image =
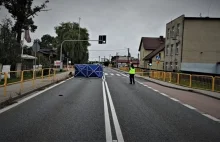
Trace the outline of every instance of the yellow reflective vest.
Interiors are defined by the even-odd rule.
[[[130,68],[129,73],[130,74],[135,74],[135,68]]]

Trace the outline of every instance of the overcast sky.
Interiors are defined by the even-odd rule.
[[[90,39],[94,40],[98,39],[98,35],[107,35],[107,44],[100,45],[96,42],[90,42],[91,44],[88,50],[102,50],[123,49],[116,51],[106,51],[98,52],[90,51],[90,60],[98,60],[98,56],[104,57],[104,56],[109,58],[109,55],[115,55],[117,51],[121,55],[127,55],[127,50],[123,48],[130,48],[131,56],[137,57],[138,53],[138,48],[140,43],[141,37],[158,37],[161,35],[165,36],[165,27],[167,23],[181,15],[197,17],[202,13],[202,17],[208,16],[208,10],[210,5],[209,17],[220,17],[220,0],[51,0],[47,8],[53,10],[46,12],[41,12],[34,20],[38,28],[35,33],[31,33],[31,38],[34,39],[39,38],[45,34],[56,36],[54,29],[54,27],[59,25],[62,22],[78,22],[78,18],[81,17],[81,26],[89,29]],[[5,16],[10,17],[6,10],[1,9],[0,14],[0,19],[4,18]],[[41,4],[44,0],[34,0],[37,5]]]

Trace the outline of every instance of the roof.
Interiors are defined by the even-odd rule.
[[[187,20],[220,20],[220,18],[218,17],[183,17]]]
[[[144,60],[148,60],[154,57],[155,55],[164,50],[165,47],[164,44],[162,45],[158,48],[149,54],[144,58]]]
[[[52,53],[54,54],[52,55],[57,55],[56,51],[52,49],[40,49],[39,52],[44,54],[49,55]]]
[[[160,47],[161,43],[161,41],[162,41],[164,45],[165,41],[165,38],[162,37],[161,38],[159,37],[142,37],[141,40],[139,47],[139,51],[140,51],[142,43],[143,43],[143,46],[145,50],[154,50]],[[162,38],[162,40],[160,39]]]

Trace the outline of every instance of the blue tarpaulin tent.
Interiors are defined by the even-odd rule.
[[[75,77],[97,77],[101,78],[103,75],[103,67],[101,65],[85,64],[76,64],[75,67]]]

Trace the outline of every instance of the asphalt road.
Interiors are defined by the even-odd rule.
[[[167,141],[174,142],[180,141],[187,142],[220,142],[220,123],[212,120],[191,109],[188,108],[162,95],[157,92],[138,83],[134,85],[130,85],[127,77],[111,69],[105,68],[106,75],[104,79],[88,78],[75,78],[67,81],[49,90],[44,92],[37,96],[0,114],[0,142],[14,141],[18,142],[33,141],[75,141],[102,142],[114,140],[129,142]],[[140,82],[143,80],[136,79]]]

